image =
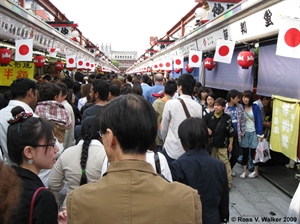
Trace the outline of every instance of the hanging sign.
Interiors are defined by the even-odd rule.
[[[0,86],[10,86],[13,81],[18,78],[26,78],[33,79],[34,75],[34,70],[35,66],[34,66],[33,62],[20,62],[12,61],[6,66],[0,66]]]

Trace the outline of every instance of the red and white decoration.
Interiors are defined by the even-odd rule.
[[[76,67],[75,55],[66,55],[66,68],[72,68]]]
[[[249,67],[253,65],[254,61],[254,54],[250,51],[248,50],[244,50],[240,52],[237,57],[237,61],[240,66],[244,69],[248,69]]]
[[[285,17],[283,17],[280,25],[277,43],[276,55],[293,58],[300,58],[300,19]]]
[[[170,71],[171,70],[172,72],[172,61],[170,58],[169,60],[165,60],[164,63],[164,70]]]
[[[85,68],[85,64],[84,61],[85,63],[84,59],[80,58],[81,59],[77,59],[77,66],[75,66],[79,69],[81,69]]]
[[[183,64],[184,58],[181,56],[175,56],[174,58],[173,56],[174,68],[183,68],[184,64],[184,62]]]
[[[200,51],[190,50],[189,55],[189,66],[192,67],[199,67],[201,66],[202,58],[202,51]]]
[[[179,73],[180,73],[182,69],[180,68],[174,68],[174,72]]]
[[[60,61],[57,61],[55,64],[55,69],[58,71],[62,71],[64,68],[64,63]]]
[[[153,64],[152,68],[154,69],[152,70],[156,70],[154,71],[158,70],[158,64],[156,62],[155,64]]]
[[[190,67],[188,62],[187,64],[186,62],[185,68],[188,73],[189,73],[193,72],[194,68],[195,67]]]
[[[0,48],[0,65],[8,65],[12,60],[12,53],[9,49],[5,48]]]
[[[45,57],[41,55],[36,55],[33,60],[34,65],[39,68],[44,66],[45,62]]]
[[[159,70],[163,70],[164,68],[164,63],[165,62],[162,61],[158,62],[158,68]]]
[[[90,64],[90,69],[93,71],[95,68],[95,64],[93,63]]]
[[[88,70],[92,69],[90,67],[90,61],[85,61],[85,65],[84,69]]]
[[[33,53],[33,39],[24,39],[22,40],[15,40],[15,50],[16,48],[15,55],[15,61],[32,61]]]
[[[48,50],[50,58],[51,57],[56,57],[58,50],[57,48],[49,48]]]
[[[204,60],[204,67],[208,70],[212,70],[216,65],[216,64],[213,59],[214,58],[208,57]]]
[[[234,49],[235,45],[235,41],[226,40],[220,39],[217,40],[215,55],[214,56],[214,61],[216,62],[220,62],[230,64],[231,62]]]

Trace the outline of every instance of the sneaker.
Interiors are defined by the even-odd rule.
[[[233,177],[237,176],[236,175],[235,171],[232,170],[231,176]]]
[[[256,173],[255,171],[253,172],[247,176],[249,177],[247,178],[254,178],[258,177],[258,173]]]
[[[240,178],[245,179],[246,177],[246,173],[244,171],[240,176]]]

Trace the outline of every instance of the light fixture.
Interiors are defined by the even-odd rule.
[[[71,37],[73,38],[77,38],[79,36],[79,32],[77,30],[73,30],[71,33]]]

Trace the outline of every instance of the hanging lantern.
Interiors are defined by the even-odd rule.
[[[209,57],[207,57],[204,61],[204,67],[208,70],[212,70],[216,65],[216,64],[213,60],[213,58]]]
[[[55,69],[58,71],[60,71],[64,69],[64,65],[63,62],[59,61],[58,60],[55,64]]]
[[[171,70],[166,70],[167,73],[171,73],[173,71]]]
[[[180,73],[181,72],[181,68],[174,68],[174,70],[176,73]]]
[[[4,66],[7,65],[11,62],[12,58],[12,53],[9,49],[5,48],[0,48],[0,64]]]
[[[193,71],[194,68],[193,67],[189,67],[189,65],[190,64],[186,63],[185,68],[188,73],[194,72]]]
[[[38,68],[43,67],[45,63],[45,57],[41,55],[36,55],[33,60],[34,65]]]
[[[72,67],[67,69],[70,71],[73,71],[75,68],[76,67]]]
[[[249,67],[253,65],[254,61],[254,54],[250,51],[248,50],[244,50],[240,52],[237,57],[237,61],[240,66],[244,69],[248,69]]]

